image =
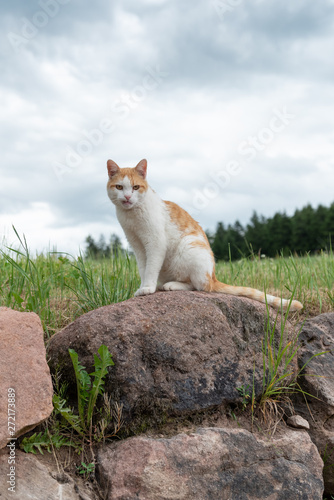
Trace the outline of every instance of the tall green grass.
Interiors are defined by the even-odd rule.
[[[134,257],[125,254],[100,260],[85,259],[81,256],[74,258],[69,255],[53,252],[32,255],[25,237],[16,233],[18,246],[9,248],[3,244],[0,248],[0,306],[6,306],[22,311],[34,311],[40,316],[45,332],[48,337],[83,313],[101,306],[126,300],[132,296],[141,283]],[[315,256],[266,259],[243,259],[237,262],[219,262],[216,267],[217,278],[226,283],[253,287],[272,294],[289,298],[294,290],[294,298],[304,303],[303,315],[312,315],[334,310],[334,255],[332,251]]]
[[[304,314],[313,315],[334,310],[334,255],[332,250],[315,256],[308,255],[301,257],[296,256],[259,259],[243,259],[239,261],[219,262],[216,267],[216,273],[219,280],[232,285],[248,286],[265,291],[270,294],[289,299],[294,292],[294,299],[298,300],[304,304]]]
[[[27,312],[34,311],[40,316],[45,332],[48,337],[83,313],[101,306],[123,301],[133,296],[140,283],[135,260],[133,256],[123,255],[97,261],[91,260],[86,260],[81,256],[74,258],[69,255],[53,252],[31,255],[25,236],[21,237],[15,230],[19,243],[19,248],[12,248],[4,246],[0,249],[0,305]]]

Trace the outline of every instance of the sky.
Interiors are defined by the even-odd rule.
[[[107,174],[106,163],[110,157],[121,167],[134,167],[144,157],[148,162],[148,182],[163,199],[176,202],[189,212],[206,230],[214,231],[218,222],[233,224],[237,219],[245,226],[254,212],[269,217],[284,211],[289,215],[308,204],[329,206],[334,200],[334,0],[198,0],[95,0],[13,0],[0,3],[1,44],[0,112],[1,142],[0,185],[0,243],[17,246],[17,239],[12,227],[25,236],[31,251],[57,250],[75,255],[83,249],[88,234],[97,240],[102,233],[108,240],[112,232],[124,238],[113,207],[106,193]]]

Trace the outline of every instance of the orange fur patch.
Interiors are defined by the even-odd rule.
[[[208,250],[208,243],[206,241],[200,240],[196,240],[192,242],[190,246],[193,247],[202,248],[206,250]]]
[[[175,223],[184,236],[187,235],[197,235],[203,237],[205,241],[199,240],[198,241],[199,246],[204,246],[210,250],[210,246],[205,233],[199,224],[183,209],[178,205],[172,202],[168,201],[163,201],[166,205],[170,215],[172,222]]]
[[[215,291],[215,287],[217,286],[217,283],[219,283],[215,275],[215,269],[214,267],[211,277],[209,273],[206,274],[206,284],[204,290],[204,291],[209,292]]]

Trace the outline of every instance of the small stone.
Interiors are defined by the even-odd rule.
[[[296,415],[289,417],[287,420],[287,424],[292,427],[303,429],[307,429],[306,430],[310,429],[310,426],[307,420],[298,415]]]

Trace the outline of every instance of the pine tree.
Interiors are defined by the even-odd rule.
[[[292,229],[291,222],[291,218],[284,213],[276,213],[273,218],[267,220],[267,232],[268,236],[267,249],[267,256],[273,257],[279,254],[289,255],[291,251]]]
[[[85,254],[85,258],[96,258],[98,253],[98,248],[92,236],[90,234],[85,240],[86,245]]]
[[[314,210],[310,204],[309,204],[301,210],[296,210],[292,220],[293,237],[292,240],[293,251],[304,254],[304,253],[311,252],[317,250],[316,246],[317,236],[317,230],[315,226]]]
[[[233,260],[239,259],[246,254],[246,246],[244,238],[244,230],[242,226],[239,221],[236,221],[233,226],[229,224],[225,237],[225,243],[224,247],[228,246],[225,250],[225,255]]]
[[[314,225],[317,229],[317,233],[316,242],[318,249],[324,249],[328,247],[329,241],[329,235],[330,231],[327,227],[327,223],[330,210],[331,209],[323,206],[324,205],[319,205],[314,213]]]
[[[255,211],[254,211],[249,223],[247,226],[245,234],[245,238],[250,249],[256,254],[262,253],[266,254],[269,248],[268,241],[268,232],[267,221],[264,216],[259,217]]]
[[[101,234],[97,243],[96,243],[94,239],[90,234],[85,240],[86,245],[85,254],[85,258],[91,258],[96,259],[105,258],[109,258],[112,252],[113,256],[117,256],[124,251],[122,245],[120,238],[116,234],[112,234],[110,240],[110,244],[107,244],[105,236]]]
[[[111,235],[110,242],[111,251],[113,255],[113,256],[117,257],[118,256],[124,252],[121,241],[120,237],[114,233]]]
[[[329,248],[333,248],[334,244],[334,201],[330,206],[328,210],[326,218],[325,227],[327,238],[327,244],[326,246],[329,250]]]
[[[216,231],[212,244],[212,249],[216,260],[226,260],[226,243],[225,241],[226,231],[222,222],[218,222]]]

